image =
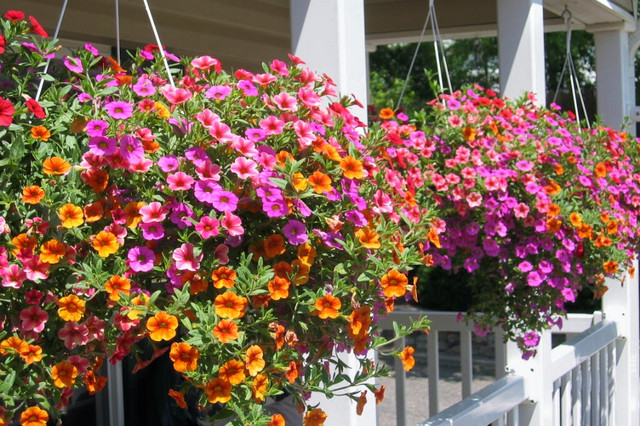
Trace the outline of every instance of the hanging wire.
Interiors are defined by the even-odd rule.
[[[559,94],[560,90],[565,74],[568,69],[568,75],[572,98],[576,118],[576,122],[580,122],[580,107],[581,107],[588,128],[591,128],[584,100],[580,89],[580,85],[577,71],[574,64],[571,49],[571,44],[572,28],[571,21],[572,15],[566,6],[561,16],[564,18],[566,29],[566,58],[558,83],[554,96],[553,101],[555,103]]]
[[[434,46],[439,84],[440,90],[444,89],[440,59],[442,54],[442,62],[443,62],[449,91],[452,92],[452,88],[448,69],[440,32],[435,11],[434,0],[429,0],[429,10],[424,24],[412,59],[396,106],[396,111],[400,108],[405,91],[418,54],[419,49],[422,43],[427,26],[430,20],[432,21],[432,29],[434,40]]]
[[[116,32],[116,55],[117,63],[121,65],[120,40],[120,30],[119,9],[119,0],[115,0],[115,10]]]
[[[167,74],[169,80],[172,87],[175,87],[174,81],[172,77],[166,56],[164,50],[164,48],[160,40],[155,23],[148,4],[147,0],[143,0],[144,5],[148,15],[151,26],[162,57],[163,61]]]
[[[68,0],[64,0],[64,1],[53,36],[53,39],[57,39],[64,15],[65,15]],[[38,102],[43,88],[44,82],[44,78],[41,78],[39,84],[37,92],[35,97],[35,101]],[[43,74],[47,74],[51,61],[51,57],[47,59],[43,73]]]

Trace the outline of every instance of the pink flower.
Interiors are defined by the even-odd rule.
[[[132,88],[137,95],[142,96],[150,96],[156,93],[156,90],[153,84],[149,79],[142,77],[134,84]]]
[[[158,202],[153,202],[139,209],[139,212],[142,217],[141,220],[143,223],[160,222],[164,221],[168,212],[168,209]]]
[[[170,189],[174,191],[182,191],[191,189],[195,181],[193,177],[181,171],[177,172],[178,173],[171,174],[167,176],[167,181]]]
[[[474,208],[479,206],[482,205],[482,197],[479,193],[473,192],[467,196],[467,202],[471,208]]]
[[[121,137],[120,144],[120,154],[124,160],[130,163],[137,163],[143,160],[144,156],[144,151],[143,147],[141,143],[138,139],[132,136],[126,135]]]
[[[128,255],[129,265],[131,269],[135,272],[147,272],[153,269],[156,257],[154,252],[150,249],[144,246],[137,246],[129,250]]]
[[[170,155],[162,157],[157,162],[158,166],[163,172],[168,173],[173,171],[178,170],[180,163],[176,156]]]
[[[27,278],[26,274],[21,267],[15,264],[11,264],[2,271],[0,273],[2,277],[2,286],[16,289],[22,287],[23,281]]]
[[[38,256],[34,256],[26,261],[24,265],[24,271],[26,274],[26,278],[33,281],[39,280],[43,280],[48,278],[48,273],[50,264],[46,262],[42,262]]]
[[[229,191],[219,190],[212,193],[211,203],[213,207],[217,210],[221,212],[232,212],[237,209],[238,199],[236,195]]]
[[[201,56],[191,60],[191,64],[194,68],[205,71],[209,71],[213,66],[216,73],[221,73],[222,69],[220,62],[216,59],[212,57],[208,56]]]
[[[185,89],[174,87],[170,85],[165,85],[160,88],[161,92],[167,100],[170,103],[174,105],[181,104],[189,100],[192,96],[191,92]]]
[[[70,350],[74,348],[78,345],[85,345],[88,341],[88,329],[86,325],[80,325],[74,321],[67,321],[64,326],[64,327],[60,329],[58,333],[58,337],[63,340],[66,347]]]
[[[204,110],[200,112],[196,115],[196,119],[205,127],[207,128],[212,126],[214,122],[220,121],[220,117],[219,116],[208,109],[204,109]]]
[[[160,222],[151,222],[149,223],[140,223],[139,226],[142,231],[142,235],[145,240],[158,240],[163,238],[165,234],[164,228]]]
[[[226,211],[224,216],[220,223],[223,228],[227,230],[228,234],[233,237],[234,236],[238,236],[244,234],[244,229],[242,226],[242,222],[240,218],[232,213]]]
[[[269,116],[269,117],[260,121],[259,126],[264,130],[267,135],[277,135],[282,133],[285,125],[285,122],[281,120],[274,116]]]
[[[91,316],[86,319],[85,324],[88,330],[88,334],[87,336],[89,341],[96,340],[102,340],[104,337],[104,329],[107,323],[96,316]]]
[[[530,210],[528,206],[527,205],[523,203],[519,203],[514,209],[514,217],[523,219],[527,217]]]
[[[73,355],[68,358],[68,362],[75,366],[77,369],[79,374],[83,374],[86,373],[90,365],[90,361],[87,359],[83,357],[77,355]]]
[[[280,110],[293,112],[297,111],[297,103],[296,98],[292,96],[286,92],[282,92],[277,95],[273,97],[273,102],[277,105]]]
[[[105,105],[104,109],[106,109],[109,116],[115,119],[127,119],[131,117],[133,112],[133,107],[129,103],[122,101],[114,101]]]
[[[66,68],[73,72],[78,73],[82,73],[84,70],[82,63],[80,58],[66,56],[63,60],[63,64],[64,64]]]
[[[89,139],[88,145],[91,152],[92,153],[99,156],[107,156],[111,155],[115,153],[117,148],[117,141],[113,138],[107,138],[103,136],[94,136]]]
[[[215,86],[211,86],[205,93],[205,95],[208,99],[223,100],[230,94],[232,90],[229,86],[217,85]]]
[[[257,168],[257,164],[252,160],[248,159],[244,157],[238,157],[231,166],[230,170],[234,173],[241,179],[245,179],[250,178],[258,174]]]
[[[230,127],[220,121],[216,121],[209,127],[209,131],[212,137],[214,137],[217,141],[222,142],[228,142],[232,140],[233,133],[231,131]]]
[[[197,255],[194,251],[194,245],[187,243],[183,243],[180,248],[176,249],[173,253],[172,258],[176,261],[175,265],[178,270],[182,270],[197,271],[200,266],[200,262],[203,256],[202,254]]]
[[[289,71],[285,62],[275,59],[274,59],[270,65],[270,69],[271,69],[280,75],[285,76],[289,75]]]
[[[224,244],[220,244],[214,251],[214,255],[220,264],[223,265],[228,264],[229,260],[228,256],[229,248],[229,247]]]
[[[293,126],[301,149],[309,147],[315,141],[316,137],[313,132],[312,127],[307,123],[302,120],[294,122]]]
[[[203,216],[200,220],[195,226],[195,229],[200,235],[203,239],[206,239],[217,236],[219,233],[219,223],[218,219],[208,216]]]
[[[46,311],[42,310],[39,306],[35,305],[31,305],[20,312],[20,318],[22,322],[21,326],[23,330],[28,331],[33,331],[37,333],[42,332],[49,317]]]

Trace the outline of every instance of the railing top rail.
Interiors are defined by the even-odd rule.
[[[525,385],[524,378],[520,376],[508,375],[489,385],[431,418],[422,422],[419,426],[475,426],[489,424],[496,420],[502,415],[510,411],[526,400]]]

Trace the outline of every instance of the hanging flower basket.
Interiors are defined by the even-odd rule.
[[[170,358],[172,371],[185,379],[166,396],[183,408],[185,391],[196,388],[203,415],[232,416],[236,424],[281,424],[280,415],[268,415],[262,408],[267,399],[288,392],[305,415],[305,424],[321,424],[326,415],[319,408],[306,406],[311,391],[354,398],[361,409],[368,397],[383,398],[370,379],[387,372],[372,363],[366,352],[386,346],[377,325],[377,318],[393,308],[394,298],[404,298],[412,288],[403,272],[423,258],[416,245],[435,214],[403,196],[384,177],[389,160],[376,155],[389,143],[382,137],[363,136],[362,123],[349,112],[356,101],[338,97],[332,80],[315,74],[294,56],[289,64],[275,59],[258,75],[239,69],[233,76],[223,72],[217,59],[204,55],[193,60],[174,58],[172,86],[162,66],[157,46],[138,51],[127,70],[111,59],[100,57],[91,45],[64,60],[55,77],[41,73],[45,62],[57,49],[56,41],[46,42],[33,35],[44,35],[36,20],[13,10],[1,20],[0,165],[0,425],[12,418],[31,425],[44,424],[49,414],[66,406],[73,389],[84,387],[93,395],[108,384],[99,367],[134,355],[139,371],[161,356]],[[335,355],[345,351],[355,353],[358,366],[346,366]],[[428,326],[426,318],[411,327],[397,329],[398,337]],[[45,88],[38,99],[33,99],[42,80]],[[402,355],[408,366],[412,359],[406,350]],[[139,349],[151,345],[151,357]]]

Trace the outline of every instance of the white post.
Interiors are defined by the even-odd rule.
[[[292,46],[293,54],[301,58],[312,69],[321,73],[325,73],[335,81],[342,95],[353,95],[366,107],[352,109],[352,113],[366,123],[367,87],[364,7],[364,0],[290,0],[291,10]],[[316,395],[312,396],[312,403],[320,403],[320,407],[328,414],[325,426],[376,426],[375,397],[369,392],[367,396],[368,401],[361,416],[356,416],[356,404],[347,397],[329,399]],[[355,367],[357,363],[354,355],[339,355],[342,361]]]
[[[525,92],[530,91],[536,94],[539,105],[544,105],[546,101],[544,46],[543,0],[497,0],[498,41],[500,80],[501,95],[514,99],[521,97]]]
[[[616,342],[616,352],[614,379],[614,388],[612,405],[613,419],[612,424],[623,426],[637,425],[640,417],[640,401],[638,397],[640,376],[639,365],[639,317],[638,260],[634,262],[636,276],[632,279],[627,276],[623,286],[619,281],[607,280],[606,284],[608,289],[603,298],[603,312],[607,320],[616,321],[619,337]]]
[[[551,330],[546,330],[542,332],[537,350],[537,355],[527,360],[522,359],[521,351],[514,342],[508,342],[506,350],[507,354],[507,372],[525,377],[525,393],[529,396],[529,400],[524,402],[520,405],[518,414],[519,424],[530,426],[544,426],[553,425],[553,383],[551,377],[551,352],[552,348],[551,339]]]
[[[622,129],[623,124],[628,123],[628,119],[632,112],[632,108],[635,104],[634,62],[629,47],[629,33],[622,24],[620,29],[613,29],[602,31],[594,31],[596,59],[597,112],[602,118],[605,125],[618,130]],[[635,126],[629,126],[625,130],[635,135]]]

